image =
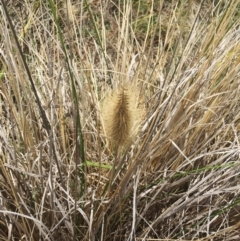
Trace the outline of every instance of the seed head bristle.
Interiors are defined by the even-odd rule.
[[[116,147],[122,147],[126,145],[133,137],[136,132],[137,124],[140,123],[139,119],[142,116],[138,114],[139,110],[136,105],[137,99],[136,92],[133,92],[131,86],[125,86],[123,87],[119,87],[118,91],[114,92],[107,98],[105,100],[103,104],[103,119],[106,135],[109,140],[111,147],[115,146]]]

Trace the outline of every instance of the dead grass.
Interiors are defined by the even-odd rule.
[[[239,186],[239,90],[240,46],[239,17],[240,1],[178,1],[136,1],[59,1],[54,3],[50,0],[46,3],[42,1],[17,1],[12,5],[1,1],[0,42],[1,67],[0,80],[1,112],[0,124],[0,240],[169,240],[239,240],[240,191]],[[111,122],[105,120],[102,110],[102,103],[106,109],[109,93],[118,91],[123,85],[128,96],[124,103],[118,95],[114,100],[122,105],[121,111],[109,102]],[[139,131],[130,137],[132,122],[141,120]],[[109,148],[109,133],[113,133],[114,145],[125,148]],[[144,119],[137,115],[139,105],[145,113]],[[4,5],[15,28],[12,32]],[[122,124],[129,120],[131,124],[124,129]],[[20,47],[14,39],[15,31]],[[120,114],[122,121],[114,121]],[[134,86],[130,92],[127,86]]]

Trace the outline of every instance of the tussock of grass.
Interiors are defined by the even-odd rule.
[[[0,113],[0,240],[183,240],[238,240],[240,196],[239,187],[239,91],[240,47],[239,17],[240,1],[161,1],[139,2],[123,1],[58,1],[16,1],[15,5],[7,5],[6,1],[1,0],[0,44],[0,94],[1,98]],[[10,20],[14,28],[10,28]]]

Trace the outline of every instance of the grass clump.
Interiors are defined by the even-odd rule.
[[[239,72],[240,52],[239,13],[240,1],[147,1],[97,1],[93,3],[89,1],[15,1],[14,6],[1,0],[0,42],[1,67],[0,80],[1,112],[0,139],[0,240],[198,240],[237,240],[239,225],[239,119]]]

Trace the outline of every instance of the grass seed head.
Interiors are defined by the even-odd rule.
[[[136,136],[138,129],[142,119],[142,114],[143,112],[139,105],[138,96],[133,90],[133,87],[129,85],[125,86],[120,86],[115,92],[114,91],[107,97],[103,103],[103,123],[106,135],[109,141],[110,147],[122,147],[130,143],[134,136]]]

